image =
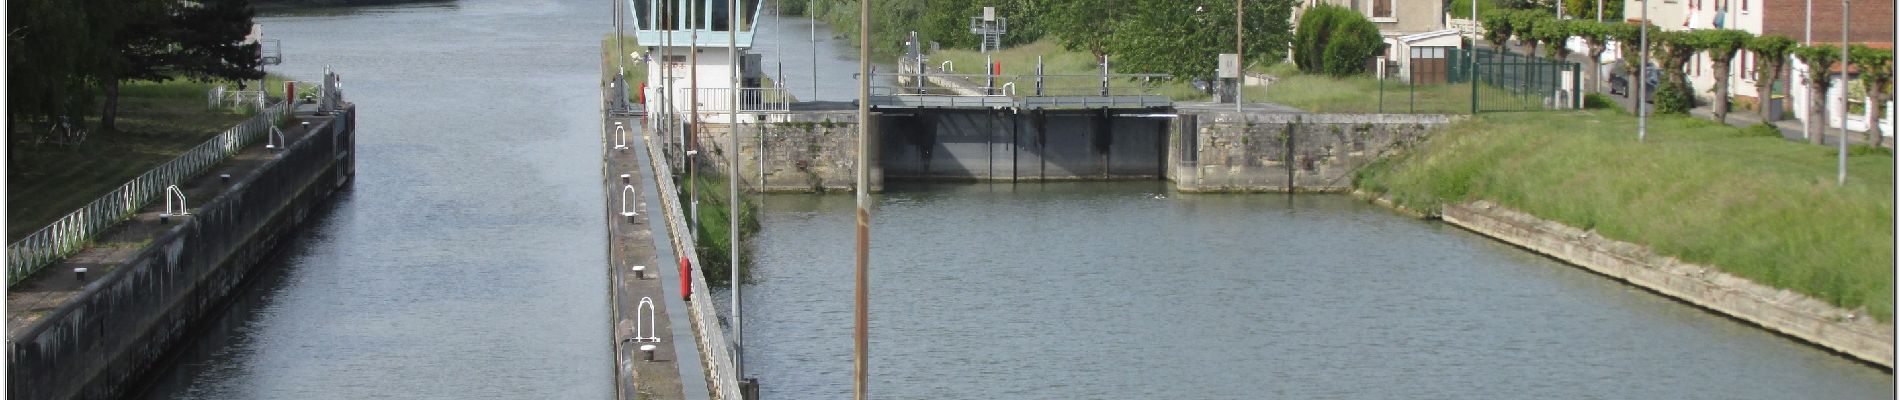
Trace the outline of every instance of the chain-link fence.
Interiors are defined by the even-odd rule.
[[[1522,111],[1576,108],[1582,102],[1581,85],[1581,67],[1578,63],[1530,56],[1509,52],[1478,48],[1458,52],[1450,64],[1448,80],[1455,83],[1477,82],[1471,88],[1471,112],[1502,111]]]

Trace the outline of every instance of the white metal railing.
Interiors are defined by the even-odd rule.
[[[738,89],[739,99],[739,112],[767,112],[788,111],[792,98],[790,92],[784,88],[767,87],[769,88],[742,88]],[[733,88],[700,88],[698,91],[699,113],[710,113],[729,112],[732,110]],[[687,99],[685,95],[680,99]]]
[[[706,280],[701,270],[703,266],[696,253],[696,245],[682,216],[683,211],[678,202],[678,191],[671,179],[672,174],[668,163],[657,161],[666,159],[657,146],[648,145],[647,149],[654,172],[654,180],[660,193],[665,221],[670,232],[675,252],[688,260],[694,267],[691,273],[692,300],[687,305],[696,334],[695,338],[699,348],[710,385],[712,398],[720,400],[742,400],[729,341],[724,337],[724,331],[716,320],[717,316]]]
[[[17,283],[46,265],[78,251],[96,235],[131,216],[171,186],[180,184],[228,158],[243,148],[259,140],[284,119],[288,106],[280,102],[261,110],[254,116],[165,163],[141,175],[44,227],[9,244],[7,250],[8,286]]]

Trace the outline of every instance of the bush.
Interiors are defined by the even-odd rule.
[[[1301,71],[1309,73],[1323,73],[1338,76],[1357,74],[1365,71],[1366,61],[1383,51],[1384,45],[1376,25],[1358,12],[1338,6],[1322,5],[1309,10],[1302,16],[1294,38],[1295,62]]]
[[[1308,10],[1302,15],[1296,28],[1293,41],[1295,65],[1303,72],[1316,73],[1323,71],[1325,49],[1332,34],[1339,21],[1344,19],[1345,14],[1358,14],[1353,11],[1342,7],[1331,5],[1319,5]]]
[[[1694,105],[1693,99],[1688,91],[1678,84],[1663,82],[1655,92],[1656,98],[1654,102],[1655,112],[1662,114],[1687,114]]]
[[[1602,93],[1590,93],[1584,96],[1584,109],[1620,109],[1616,102],[1606,94]]]

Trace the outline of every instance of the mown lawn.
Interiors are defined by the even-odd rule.
[[[1894,160],[1891,154],[1864,149],[1850,158],[1847,186],[1836,186],[1836,150],[1790,142],[1778,137],[1749,135],[1743,130],[1692,117],[1664,116],[1651,119],[1648,140],[1637,143],[1634,117],[1612,109],[1552,112],[1488,113],[1444,128],[1404,154],[1385,159],[1360,171],[1354,182],[1364,190],[1388,194],[1403,206],[1435,212],[1443,204],[1483,199],[1577,227],[1596,230],[1605,237],[1645,245],[1662,254],[1705,265],[1772,286],[1791,289],[1851,309],[1861,308],[1883,321],[1892,321],[1894,288]]]
[[[86,141],[75,147],[13,143],[20,148],[11,151],[7,182],[8,214],[7,234],[9,242],[31,233],[209,139],[249,117],[251,110],[210,109],[205,94],[215,83],[174,80],[166,82],[129,82],[122,86],[117,133],[99,130],[97,115],[87,118],[83,123],[90,133]],[[273,76],[266,83],[273,98],[282,98],[282,78]],[[228,89],[236,89],[236,84],[225,83]]]
[[[1065,49],[1053,39],[1046,38],[1032,43],[1000,50],[987,55],[989,61],[1001,62],[1004,76],[1018,76],[1016,87],[1021,95],[1033,92],[1035,68],[1038,56],[1042,57],[1044,75],[1087,75],[1077,76],[1045,77],[1046,93],[1052,95],[1099,95],[1100,67],[1093,55],[1085,51],[1071,51]],[[1142,82],[1123,79],[1110,82],[1111,92],[1115,94],[1155,94],[1166,95],[1176,100],[1202,100],[1208,98],[1207,94],[1195,89],[1184,80]],[[944,61],[951,61],[954,74],[984,74],[986,55],[974,49],[943,49],[929,55],[928,61],[932,67],[941,67]],[[1111,57],[1112,73],[1150,73],[1137,68],[1113,65]]]

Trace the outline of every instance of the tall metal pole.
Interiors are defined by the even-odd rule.
[[[739,69],[744,65],[736,46],[737,32],[740,28],[739,9],[739,0],[727,0],[729,12],[729,39],[728,48],[731,61],[730,82],[729,141],[729,147],[726,151],[730,157],[728,164],[727,179],[729,183],[728,217],[729,249],[729,282],[731,293],[731,305],[733,333],[735,376],[744,381],[744,353],[742,321],[740,260],[739,203],[738,182],[741,178],[739,170],[740,163],[738,141],[740,128],[738,113],[741,88]]]
[[[698,85],[697,74],[698,34],[700,23],[698,14],[700,6],[697,0],[688,0],[695,3],[688,6],[688,27],[690,34],[689,104],[691,129],[688,130],[689,154],[688,163],[689,179],[688,186],[690,194],[690,232],[695,238],[699,227],[699,215],[697,211],[699,193],[696,189],[696,182],[697,136],[701,128],[700,116],[698,112]]]
[[[1235,91],[1235,107],[1237,115],[1242,113],[1242,99],[1245,79],[1244,44],[1244,40],[1243,17],[1244,11],[1242,0],[1235,0],[1236,8],[1236,58],[1237,68],[1241,69],[1237,73]]]
[[[1597,0],[1596,5],[1596,19],[1599,23],[1603,22],[1604,15],[1603,6],[1603,0]],[[1474,8],[1475,6],[1475,0],[1474,1]]]
[[[1847,158],[1848,128],[1847,124],[1848,110],[1848,95],[1847,86],[1849,58],[1848,29],[1849,0],[1842,0],[1841,51],[1840,61],[1841,65],[1841,111],[1839,135],[1838,140],[1839,144],[1837,185],[1844,186],[1847,175]],[[1869,125],[1870,130],[1878,128]],[[1869,104],[1870,107],[1875,105]]]
[[[1813,46],[1812,30],[1813,18],[1813,0],[1807,0],[1806,3],[1804,30],[1804,45]],[[1812,125],[1807,120],[1803,120],[1802,129],[1804,138],[1813,138]],[[1845,8],[1842,13],[1845,14]],[[1814,118],[1810,116],[1806,118]],[[1813,69],[1813,66],[1808,67]],[[1814,103],[1809,102],[1810,105]]]
[[[1647,16],[1649,8],[1646,0],[1642,1],[1641,21],[1639,25],[1639,52],[1641,58],[1639,64],[1638,75],[1634,78],[1637,95],[1636,99],[1639,119],[1638,124],[1638,136],[1639,142],[1643,142],[1646,137],[1647,108],[1645,104],[1647,93],[1647,68],[1649,51],[1647,37],[1650,25]]]
[[[818,43],[816,39],[816,27],[817,23],[813,6],[816,1],[808,1],[806,8],[806,12],[810,18],[810,35],[812,48],[810,52],[812,57],[812,88],[813,86],[812,100],[817,100],[819,87],[818,74]]]
[[[856,183],[856,266],[854,332],[854,400],[864,400],[868,398],[868,289],[868,266],[871,217],[869,211],[869,155],[872,150],[869,144],[870,127],[874,122],[870,120],[869,103],[869,81],[872,77],[870,64],[869,31],[870,0],[860,0],[859,21],[860,62],[858,112],[858,125],[859,129]]]

